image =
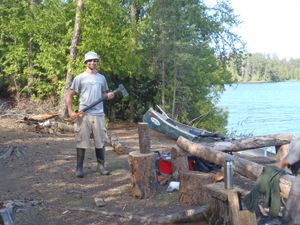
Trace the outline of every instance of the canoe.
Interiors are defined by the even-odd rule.
[[[169,137],[177,140],[179,136],[182,136],[189,140],[194,142],[205,141],[220,141],[225,139],[225,137],[219,134],[190,126],[183,124],[168,117],[168,115],[158,106],[157,106],[161,113],[151,108],[143,115],[143,122],[148,123],[149,128],[153,129],[168,136]]]

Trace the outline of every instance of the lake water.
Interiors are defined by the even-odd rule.
[[[218,106],[225,107],[229,113],[228,118],[228,124],[227,128],[229,132],[239,136],[248,135],[263,135],[285,133],[291,133],[297,136],[300,136],[300,81],[295,81],[293,82],[259,83],[250,83],[234,84],[231,86],[226,86],[226,90],[222,95]]]

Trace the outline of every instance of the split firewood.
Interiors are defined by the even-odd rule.
[[[26,117],[24,117],[24,120],[27,121],[35,121],[39,122],[51,119],[59,116],[59,114],[50,112],[46,113],[37,115],[33,115]]]
[[[171,175],[162,176],[164,175],[158,175],[157,178],[157,180],[160,185],[164,185],[168,183],[168,182],[172,180],[173,176]]]
[[[222,181],[224,178],[224,167],[222,167],[221,171],[218,171],[214,174],[213,174],[212,178],[214,183],[216,183]]]
[[[117,154],[122,155],[120,154],[124,154],[126,153],[126,149],[125,148],[120,142],[117,136],[116,136],[112,134],[110,134],[110,141],[111,145],[113,148],[113,149]]]

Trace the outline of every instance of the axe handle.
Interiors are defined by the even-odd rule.
[[[102,97],[104,98],[101,98],[93,102],[93,103],[86,107],[81,110],[82,111],[77,112],[78,117],[83,117],[85,111],[86,111],[98,104],[106,99],[106,97]],[[74,119],[69,118],[69,122],[73,122],[76,120]]]
[[[106,97],[102,97],[104,98],[101,98],[95,101],[88,106],[82,109],[81,112],[84,112],[88,110],[98,104],[102,102],[106,99]]]
[[[104,98],[101,98],[95,101],[88,106],[82,109],[81,112],[85,112],[86,111],[93,107],[102,102],[107,99],[105,98],[107,97],[102,97]],[[114,94],[115,94],[120,90],[118,88],[114,90],[113,93]]]

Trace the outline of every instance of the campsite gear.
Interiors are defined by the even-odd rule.
[[[222,167],[213,163],[208,162],[208,161],[195,156],[188,156],[188,166],[190,171],[210,172],[215,171],[219,171],[221,168]]]
[[[84,113],[85,112],[90,109],[92,108],[106,99],[106,97],[102,97],[104,98],[101,98],[95,101],[88,106],[84,108],[79,112],[77,112],[77,114],[79,117],[83,117]],[[123,96],[124,97],[128,96],[128,93],[124,86],[121,84],[120,84],[117,89],[116,88],[113,92],[113,94],[117,94],[115,93],[120,92]],[[74,122],[72,119],[71,122]]]
[[[161,174],[165,175],[172,174],[173,171],[172,167],[171,158],[170,154],[166,153],[162,153],[159,160],[159,169]]]
[[[107,170],[106,169],[104,163],[105,165],[105,149],[104,147],[102,148],[95,148],[95,150],[97,161],[97,171],[100,172],[101,175],[110,175],[110,172]]]
[[[77,162],[76,173],[76,177],[82,178],[84,176],[83,171],[83,165],[85,154],[85,149],[79,148],[75,149],[77,150]]]
[[[231,160],[225,160],[224,167],[224,179],[225,189],[232,189],[233,187],[233,161]]]
[[[157,111],[152,108],[149,109],[143,116],[143,121],[147,123],[148,123],[149,128],[153,129],[170,137],[174,139],[178,139],[179,136],[182,136],[192,141],[202,141],[200,140],[207,141],[220,141],[225,139],[225,137],[219,134],[218,134],[208,131],[201,129],[196,128],[183,124],[169,118],[165,112],[158,106],[157,107],[160,112]]]
[[[11,207],[1,208],[0,211],[0,224],[7,225],[13,225],[14,223],[14,214],[15,210],[13,206],[9,206]]]
[[[176,181],[171,181],[168,186],[166,190],[168,192],[176,191],[177,190],[178,191],[180,186],[180,182]]]
[[[300,174],[300,160],[298,160],[298,161],[291,165],[288,165],[288,167],[291,171],[293,175],[298,176],[296,175]]]
[[[275,166],[265,166],[260,176],[258,177],[255,185],[251,192],[244,197],[243,201],[247,209],[251,211],[255,211],[258,206],[259,198],[260,200],[260,195],[264,195],[264,207],[269,208],[269,216],[275,217],[279,214],[281,204],[280,199],[279,179],[283,175],[287,173],[283,170]]]

